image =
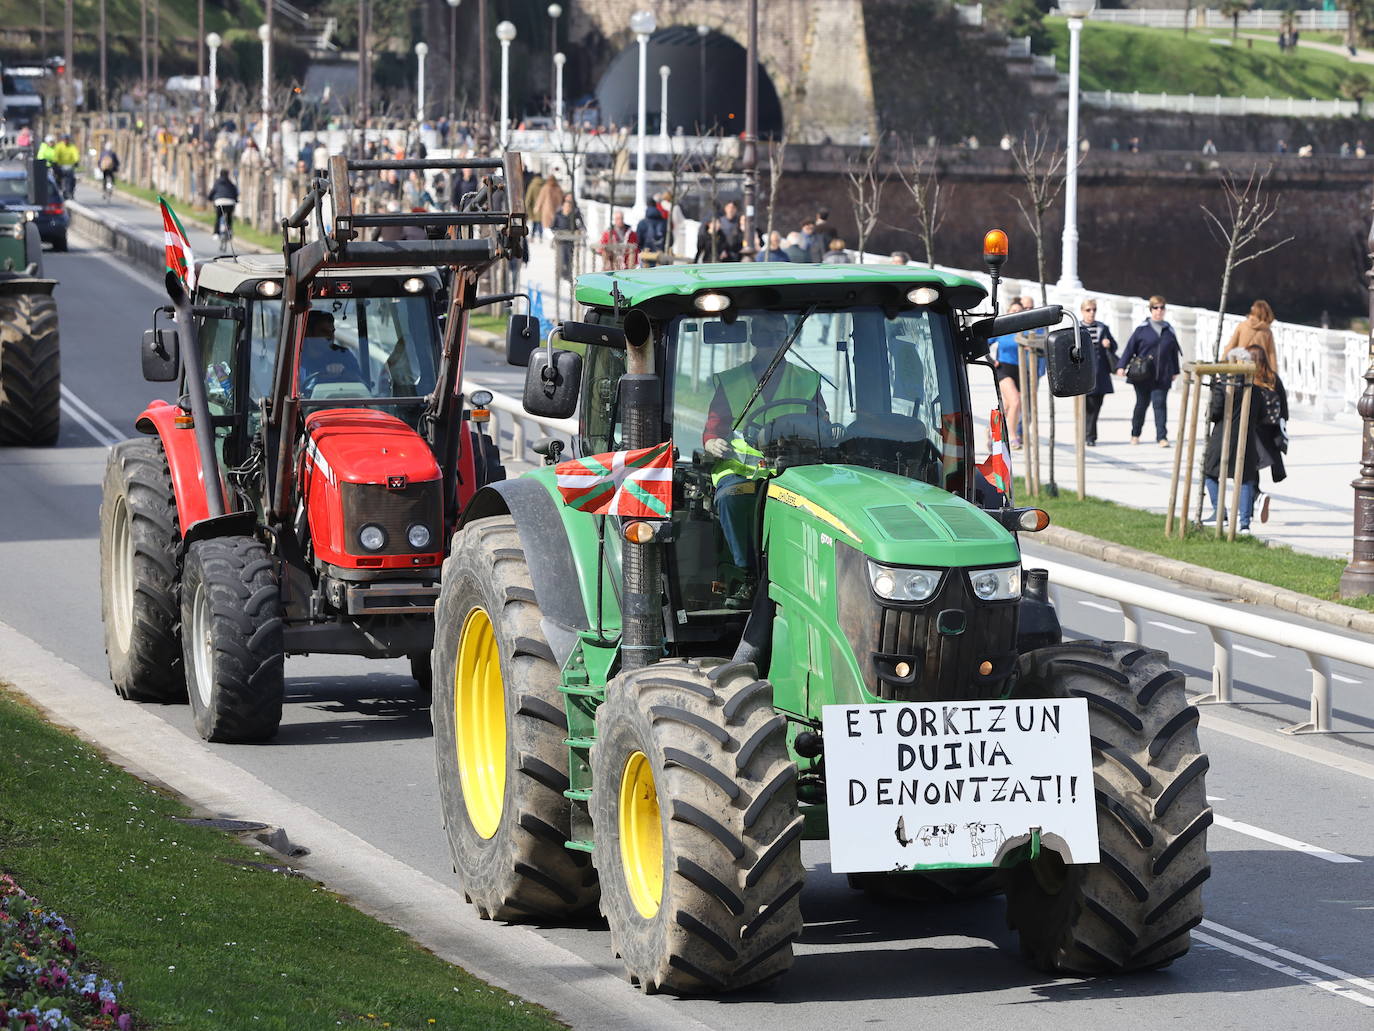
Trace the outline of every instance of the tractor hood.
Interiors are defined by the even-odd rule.
[[[814,524],[815,529],[857,549],[877,561],[891,564],[960,567],[1016,563],[1021,555],[1014,536],[979,508],[937,487],[887,472],[849,465],[793,466],[768,483],[768,501],[796,508],[804,523]]]
[[[307,455],[316,467],[333,483],[386,484],[398,477],[404,477],[404,484],[435,480],[440,477],[440,470],[427,443],[401,420],[387,413],[366,409],[331,409],[310,414],[306,419]]]

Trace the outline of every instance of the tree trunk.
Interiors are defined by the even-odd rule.
[[[1224,270],[1218,309],[1218,321],[1214,352],[1214,361],[1221,362],[1221,354],[1225,308],[1229,291],[1229,284],[1233,268],[1235,248],[1235,236],[1233,231],[1228,247]]]

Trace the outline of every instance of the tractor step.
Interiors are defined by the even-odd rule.
[[[565,797],[571,800],[584,802],[589,801],[592,796],[593,790],[590,788],[574,788],[563,791]]]
[[[594,842],[587,840],[566,840],[565,847],[569,849],[591,853],[594,851]]]
[[[570,684],[566,680],[559,685],[560,692],[569,695],[597,698],[599,700],[604,700],[604,687],[599,687],[587,685]]]
[[[576,749],[589,749],[595,744],[595,738],[571,737],[564,740],[568,747]]]

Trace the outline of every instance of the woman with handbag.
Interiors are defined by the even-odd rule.
[[[1131,444],[1139,444],[1147,408],[1153,406],[1158,447],[1168,447],[1167,410],[1167,394],[1181,367],[1181,350],[1174,330],[1164,318],[1166,300],[1158,294],[1149,299],[1150,316],[1135,329],[1128,340],[1118,362],[1117,375],[1122,376],[1135,388],[1136,399],[1131,422]]]
[[[1276,482],[1285,478],[1286,473],[1275,437],[1286,409],[1286,397],[1262,346],[1254,345],[1248,348],[1228,351],[1227,361],[1249,361],[1255,364],[1247,425],[1246,445],[1239,485],[1238,532],[1247,535],[1257,508],[1260,523],[1268,521],[1269,497],[1259,492],[1259,473],[1262,468],[1270,468]],[[1242,376],[1219,376],[1212,383],[1209,416],[1212,425],[1203,461],[1204,484],[1213,512],[1203,521],[1208,524],[1214,520],[1221,469],[1221,454],[1224,448],[1233,463],[1239,448],[1242,401],[1245,397]],[[1228,381],[1234,389],[1230,422],[1225,421],[1225,392]],[[1223,432],[1229,437],[1229,446],[1224,447]],[[1223,470],[1229,478],[1233,469]]]

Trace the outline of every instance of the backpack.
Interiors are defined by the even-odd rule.
[[[109,154],[105,154],[100,160],[99,166],[101,171],[112,171],[114,167],[114,157]]]

